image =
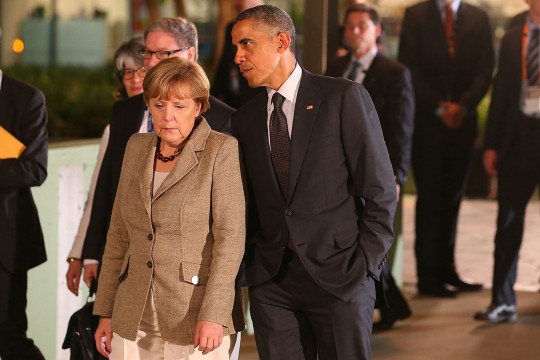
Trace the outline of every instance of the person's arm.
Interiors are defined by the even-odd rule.
[[[385,95],[385,105],[381,119],[383,126],[383,132],[384,136],[397,184],[401,186],[405,184],[407,177],[410,163],[412,148],[412,137],[414,129],[414,116],[415,108],[414,93],[410,73],[407,68],[401,68],[392,74],[392,80],[389,84],[387,93]]]
[[[71,250],[68,256],[69,267],[66,276],[67,286],[70,291],[76,295],[78,295],[78,291],[82,269],[82,262],[81,258],[84,241],[87,232],[93,201],[97,179],[109,138],[109,126],[107,126],[104,131],[100,142],[97,159],[93,172],[83,213]]]
[[[514,34],[510,37],[507,35],[501,42],[497,73],[494,79],[484,141],[484,166],[487,173],[491,175],[495,175],[497,171],[498,153],[501,148],[503,137],[512,135],[505,132],[507,121],[515,121],[515,119],[509,116],[509,108],[517,105],[510,103],[514,97],[512,93],[517,88],[511,84],[516,73],[512,68],[520,65],[511,61],[513,57],[510,48],[517,52],[519,47],[511,43],[513,39],[517,41],[518,37]]]
[[[235,294],[235,281],[244,251],[245,229],[245,199],[241,177],[238,144],[235,138],[227,138],[221,146],[215,160],[213,172],[211,200],[212,216],[212,232],[214,240],[210,270],[210,276],[206,285],[205,295],[199,312],[197,329],[194,346],[206,352],[215,348],[217,343],[221,343],[222,331],[220,336],[216,328],[228,323],[232,312]]]
[[[36,186],[40,186],[45,180],[47,176],[48,136],[46,125],[47,125],[47,110],[45,104],[45,98],[41,91],[30,88],[25,85],[18,90],[18,99],[17,103],[22,105],[17,106],[19,115],[16,119],[4,119],[8,121],[14,121],[20,130],[18,134],[14,133],[13,135],[26,146],[20,157],[15,159],[0,159],[0,189],[7,188],[26,188]],[[3,79],[2,87],[11,85],[7,77]]]
[[[364,206],[359,219],[360,244],[365,254],[369,275],[379,279],[382,268],[393,240],[393,219],[397,201],[397,196],[395,180],[376,110],[366,90],[359,84],[351,83],[343,94],[341,112],[341,136],[348,169],[355,194],[363,200]]]

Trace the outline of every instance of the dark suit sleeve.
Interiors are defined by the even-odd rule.
[[[412,137],[414,126],[414,115],[415,109],[414,92],[410,72],[405,68],[400,68],[399,71],[394,72],[385,94],[386,99],[381,120],[384,135],[394,173],[399,184],[404,186],[407,176],[411,157],[412,145]]]
[[[6,119],[9,121],[13,121],[20,130],[19,134],[12,134],[20,140],[26,147],[18,159],[0,159],[0,188],[24,188],[41,185],[45,181],[47,174],[47,161],[48,135],[46,127],[47,121],[47,112],[44,95],[40,91],[24,85],[23,87],[13,86],[13,89],[17,89],[17,93],[14,97],[16,103],[17,111],[20,115],[15,119]],[[4,78],[5,84],[1,85],[8,87],[8,79]]]
[[[489,149],[500,150],[502,139],[504,135],[511,135],[509,134],[504,134],[505,122],[507,118],[509,102],[513,97],[508,91],[514,91],[515,87],[509,87],[509,71],[511,66],[519,66],[519,64],[512,64],[508,61],[510,57],[508,36],[503,39],[501,44],[499,60],[499,68],[494,80],[492,91],[491,99],[484,143],[484,148]],[[510,121],[516,121],[516,119],[508,119]]]
[[[364,201],[364,207],[360,217],[360,244],[365,254],[369,273],[378,278],[390,247],[393,240],[392,224],[397,201],[396,187],[388,153],[384,141],[379,120],[374,106],[368,93],[361,85],[351,82],[343,96],[340,116],[341,120],[341,132],[343,147],[354,191]]]
[[[82,259],[86,259],[101,260],[104,250],[109,223],[112,210],[110,207],[111,201],[110,197],[112,182],[113,153],[115,149],[110,140],[116,136],[115,132],[116,128],[112,123],[116,118],[121,117],[117,102],[113,107],[111,118],[111,123],[109,141],[104,156],[96,184],[91,212],[90,219],[81,256]]]
[[[203,115],[207,121],[212,130],[226,134],[231,135],[231,117],[235,110],[231,107],[218,99],[210,95],[210,108]]]

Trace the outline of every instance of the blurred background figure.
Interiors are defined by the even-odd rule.
[[[353,5],[346,9],[343,22],[345,42],[350,50],[346,55],[333,59],[329,64],[325,75],[348,78],[353,81],[363,84],[370,95],[376,108],[392,165],[398,189],[398,195],[402,193],[401,189],[405,184],[410,163],[414,113],[414,95],[410,72],[405,66],[385,56],[378,51],[377,40],[381,33],[380,17],[376,8],[365,4]],[[374,324],[373,332],[389,330],[397,320],[401,320],[410,316],[411,312],[406,300],[397,286],[391,272],[391,263],[386,263],[381,274],[384,294],[388,302],[388,308],[379,295],[377,304],[380,309],[380,321]],[[393,250],[401,234],[401,200],[394,218],[394,237]]]
[[[423,295],[449,298],[461,291],[480,291],[483,285],[467,283],[457,273],[454,255],[458,215],[474,143],[478,130],[476,108],[486,93],[490,85],[494,67],[494,50],[489,20],[485,11],[459,0],[427,0],[405,9],[399,48],[399,60],[411,70],[416,100],[415,127],[413,141],[412,164],[417,188],[415,253],[417,262],[418,292]]]
[[[240,73],[239,69],[234,60],[235,53],[233,48],[231,32],[233,25],[232,20],[227,26],[225,32],[225,39],[222,52],[214,78],[211,89],[212,94],[229,105],[237,109],[243,104],[255,96],[258,92],[263,90],[260,88],[251,88],[245,79]],[[233,0],[236,13],[238,14],[247,9],[265,3],[261,0]]]
[[[486,309],[475,314],[474,319],[491,322],[513,321],[517,319],[516,296],[514,289],[517,273],[519,254],[523,238],[525,214],[526,207],[540,181],[540,114],[538,110],[540,101],[540,58],[540,0],[525,0],[530,8],[524,22],[511,28],[502,40],[499,57],[499,65],[493,88],[485,139],[484,166],[487,174],[498,178],[498,208],[497,229],[495,238],[494,264],[491,302]]]
[[[3,74],[0,69],[0,127],[23,144],[25,148],[18,157],[0,158],[0,227],[1,231],[0,252],[0,358],[4,360],[45,360],[44,356],[31,339],[27,338],[28,320],[26,315],[28,271],[47,261],[44,239],[38,213],[31,191],[31,187],[40,186],[47,177],[48,142],[47,121],[47,110],[43,93],[37,89]],[[8,140],[0,139],[0,144],[4,147]]]
[[[119,86],[114,93],[115,100],[121,100],[143,93],[142,82],[146,73],[140,51],[144,48],[143,37],[136,37],[124,43],[115,51],[113,60],[115,67],[115,78],[118,80]],[[109,138],[109,125],[107,125],[102,135],[99,147],[97,160],[93,172],[86,202],[76,236],[67,260],[69,264],[68,270],[66,274],[67,287],[73,294],[78,295],[79,284],[82,271],[82,263],[81,254],[89,222],[97,179]],[[86,260],[86,269],[88,278],[95,278],[97,274],[98,261],[94,260]]]

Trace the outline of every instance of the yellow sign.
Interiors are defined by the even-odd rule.
[[[26,146],[2,127],[0,125],[0,159],[18,158],[22,153],[26,147]]]

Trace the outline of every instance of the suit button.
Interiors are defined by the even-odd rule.
[[[287,209],[286,211],[285,209],[285,215],[287,216],[291,216],[292,214],[292,212],[291,211]]]
[[[147,264],[148,267],[151,268],[152,268],[153,265],[151,261],[148,261]]]
[[[147,239],[150,241],[154,240],[153,239],[153,234],[148,234]]]

